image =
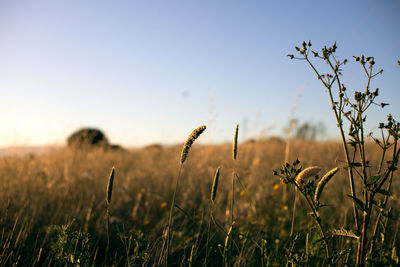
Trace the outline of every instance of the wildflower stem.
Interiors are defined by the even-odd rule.
[[[382,212],[380,212],[376,220],[372,237],[371,239],[371,243],[369,252],[371,255],[373,251],[375,246],[375,241],[377,237],[378,230],[382,216]],[[396,153],[398,140],[398,136],[396,134],[394,137],[394,142],[393,153],[392,157],[394,161],[398,155],[396,155]],[[391,171],[386,190],[388,192],[390,192],[392,183],[393,175],[393,171]],[[383,200],[382,207],[384,209],[386,209],[386,206],[389,199],[389,195],[386,195]],[[383,150],[383,156],[381,157],[384,157],[384,153],[386,149]],[[381,170],[382,164],[382,163],[381,163],[380,168]],[[397,127],[396,132],[399,131]],[[380,173],[380,172],[381,171],[377,172]]]
[[[308,63],[320,79],[323,84],[327,88],[332,106],[340,133],[343,147],[345,154],[347,165],[351,194],[353,198],[356,198],[356,194],[355,190],[353,174],[352,168],[350,163],[351,163],[347,146],[341,118],[341,109],[338,114],[333,97],[331,87],[324,82],[320,77],[321,77],[319,73],[306,55],[305,58]],[[357,207],[353,201],[353,210],[356,229],[359,233],[359,220],[358,216]],[[342,88],[340,82],[338,75],[335,73],[337,80],[339,88]],[[334,68],[328,59],[327,61],[331,68],[335,69]]]
[[[296,208],[298,197],[298,193],[297,191],[299,190],[295,190],[295,197],[292,210],[292,220],[291,225],[290,236],[293,236],[294,226],[295,218]]]

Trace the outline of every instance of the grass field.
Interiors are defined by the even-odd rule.
[[[61,148],[57,151],[41,155],[5,156],[0,158],[0,182],[1,186],[0,203],[0,260],[1,265],[37,266],[140,265],[165,265],[165,261],[159,262],[163,244],[163,233],[168,223],[169,209],[179,168],[182,145],[167,147],[155,146],[129,151],[75,151]],[[173,224],[168,261],[169,266],[211,266],[232,265],[242,266],[325,265],[324,250],[304,200],[298,198],[293,235],[290,235],[294,197],[294,189],[280,183],[279,177],[273,175],[273,170],[278,170],[283,165],[285,154],[285,141],[275,140],[239,143],[236,162],[232,161],[232,145],[204,146],[194,145],[183,166],[173,214]],[[336,166],[341,169],[326,187],[321,199],[326,206],[320,210],[324,228],[353,227],[352,202],[348,196],[349,192],[341,144],[333,142],[324,143],[301,141],[294,141],[291,146],[290,161],[300,158],[302,167],[320,166],[323,174]],[[378,262],[394,264],[399,251],[399,178],[397,173],[393,180],[393,189],[389,204],[393,209],[393,217],[375,248]],[[332,237],[328,241],[333,250],[340,252],[337,265],[354,265],[356,239],[341,237]],[[106,253],[107,236],[106,231],[106,189],[110,171],[114,165],[116,170],[110,206],[110,250]],[[246,190],[236,180],[235,189],[233,230],[227,241],[227,233],[231,224],[232,170],[238,174]],[[220,171],[218,189],[214,205],[210,199],[214,175],[219,165]],[[369,159],[371,166],[376,166],[380,156],[371,144],[367,144],[368,154],[376,157]],[[226,241],[230,243],[228,256],[226,248]],[[215,223],[210,219],[211,208]]]

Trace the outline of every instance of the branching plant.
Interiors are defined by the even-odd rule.
[[[354,233],[346,236],[358,238],[355,263],[359,266],[364,266],[367,259],[372,260],[381,221],[390,219],[388,202],[391,190],[393,175],[399,160],[400,149],[398,148],[399,130],[399,123],[389,114],[386,123],[379,123],[381,138],[376,138],[365,132],[366,114],[367,110],[374,105],[384,107],[389,104],[375,102],[378,95],[379,89],[371,90],[371,80],[384,70],[374,71],[375,62],[374,58],[362,56],[354,58],[361,66],[366,78],[365,91],[354,91],[354,96],[351,96],[346,87],[342,82],[342,67],[347,63],[347,59],[339,60],[335,54],[337,47],[335,42],[330,48],[324,47],[320,53],[311,50],[311,42],[303,42],[301,47],[295,47],[299,55],[287,55],[292,59],[304,60],[309,65],[328,92],[330,101],[340,134],[345,158],[350,190],[351,194],[349,196],[353,202],[354,226]],[[281,170],[280,175],[285,183],[293,184],[302,193],[312,211],[313,217],[318,227],[326,249],[326,257],[332,261],[328,246],[318,213],[318,199],[310,197],[313,195],[322,194],[322,190],[315,186],[311,181],[304,185],[297,183],[301,168],[297,167],[297,161],[292,165],[287,164]],[[378,166],[371,166],[366,146],[368,136],[381,148],[381,157]],[[317,70],[314,59],[324,61],[327,65],[330,73],[324,74]],[[349,125],[348,133],[344,129],[344,121]],[[377,216],[373,216],[374,208],[377,212]],[[375,227],[371,229],[371,224],[375,221]],[[341,233],[341,231],[333,231],[333,233]],[[370,251],[367,256],[368,246]]]

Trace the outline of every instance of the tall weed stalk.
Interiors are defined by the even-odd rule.
[[[311,51],[311,42],[303,42],[300,47],[295,47],[298,55],[287,55],[292,59],[304,60],[311,68],[328,93],[330,102],[341,138],[346,162],[345,168],[349,177],[350,197],[353,203],[354,229],[348,231],[333,229],[331,233],[358,239],[355,256],[356,266],[365,266],[367,258],[372,264],[374,260],[374,248],[379,230],[379,226],[382,219],[389,220],[389,208],[387,204],[389,199],[393,175],[397,168],[400,150],[398,146],[399,132],[399,123],[389,114],[386,123],[380,123],[381,138],[376,138],[365,132],[366,113],[373,105],[383,107],[389,104],[376,102],[380,89],[371,90],[371,80],[378,75],[382,74],[383,70],[375,71],[375,62],[374,57],[354,56],[354,60],[361,65],[361,69],[366,79],[365,91],[354,91],[352,97],[342,80],[342,68],[347,63],[347,59],[339,60],[335,53],[337,48],[336,42],[330,47],[325,47],[319,52]],[[295,177],[301,169],[297,168],[298,161],[292,165],[288,164],[284,166],[279,174],[286,183],[290,183],[296,186],[304,196],[313,212],[314,219],[319,227],[321,236],[325,241],[327,259],[331,264],[333,259],[329,253],[324,231],[321,225],[321,219],[317,212],[321,206],[318,200],[310,197],[316,193],[317,188],[312,182],[308,183],[303,187],[298,184]],[[366,145],[368,136],[372,139],[382,151],[379,167],[375,169],[371,166]],[[322,73],[317,69],[314,59],[323,61],[329,69],[329,73]],[[344,131],[344,121],[349,127],[348,131]],[[360,183],[355,183],[356,178],[360,179]],[[375,220],[375,228],[370,228]],[[377,216],[374,216],[374,209],[377,210]],[[392,148],[391,154],[386,153]],[[318,194],[322,193],[321,187]],[[368,255],[366,250],[370,248]]]

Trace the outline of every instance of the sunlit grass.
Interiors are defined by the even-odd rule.
[[[117,172],[113,187],[110,217],[110,244],[108,264],[113,263],[123,265],[127,262],[148,265],[154,264],[160,251],[163,230],[168,222],[168,209],[174,189],[173,185],[179,170],[181,146],[153,148],[124,152],[103,151],[75,152],[66,149],[47,155],[0,158],[0,173],[2,192],[0,197],[1,225],[2,264],[10,265],[17,262],[21,265],[51,265],[63,263],[54,244],[58,242],[61,233],[84,238],[88,233],[88,243],[80,257],[88,256],[87,263],[106,264],[105,254],[107,245],[107,236],[104,217],[107,205],[105,198],[110,169],[115,166]],[[285,143],[273,140],[238,145],[235,167],[255,205],[256,214],[252,215],[251,206],[242,189],[236,186],[234,241],[231,257],[231,263],[239,261],[251,265],[259,265],[262,245],[263,262],[277,265],[286,264],[289,255],[282,255],[279,251],[293,247],[300,251],[304,251],[303,243],[312,223],[304,205],[299,205],[295,228],[296,237],[289,237],[291,217],[290,209],[281,202],[282,186],[272,172],[283,163]],[[217,223],[228,232],[232,219],[224,213],[231,208],[229,195],[231,195],[232,145],[215,146],[194,146],[182,172],[183,178],[177,196],[177,203],[184,212],[176,208],[173,217],[175,224],[169,262],[171,266],[181,263],[188,264],[190,258],[193,266],[203,264],[205,260],[211,192],[216,169],[220,167],[218,190],[214,197],[213,214]],[[292,157],[304,158],[303,164],[323,166],[324,174],[343,160],[340,145],[336,143],[319,143],[298,141],[292,143]],[[350,223],[352,204],[347,195],[346,177],[341,172],[335,175],[335,182],[328,183],[321,199],[328,204],[342,203],[340,209],[329,206],[321,211],[321,215],[328,219],[329,225],[341,225]],[[212,222],[209,234],[207,264],[217,266],[222,264],[222,257],[219,250],[223,250],[227,236]],[[392,207],[398,207],[398,180],[395,176]],[[51,232],[48,227],[70,225],[66,232]],[[313,251],[310,243],[309,258],[318,258],[318,251]],[[386,242],[399,242],[394,234]],[[397,224],[390,224],[392,233],[396,233]],[[289,204],[293,199],[293,192],[289,192]],[[379,160],[377,155],[371,162]]]

